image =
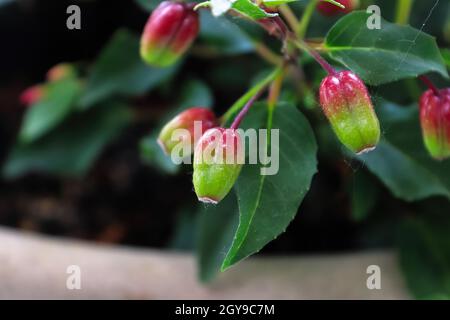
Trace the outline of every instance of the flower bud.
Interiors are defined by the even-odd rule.
[[[186,154],[183,156],[188,156],[192,154],[192,150],[197,142],[201,137],[203,133],[212,128],[218,126],[218,122],[213,112],[207,108],[195,107],[186,110],[175,117],[163,127],[158,138],[158,142],[166,154],[170,154],[175,146],[179,144],[189,145],[188,149],[182,146],[182,150],[191,150],[190,154]],[[187,130],[186,134],[178,137],[178,139],[172,139],[172,136],[176,129],[183,129]],[[199,132],[195,132],[197,123]]]
[[[244,152],[241,137],[237,131],[233,129],[214,128],[207,131],[200,139],[195,148],[194,154],[193,177],[193,183],[195,191],[199,200],[203,202],[216,204],[224,198],[229,192],[235,183],[238,177],[244,161]]]
[[[23,91],[19,98],[21,103],[22,104],[26,106],[30,106],[36,103],[41,100],[44,96],[46,91],[44,86],[42,85],[35,85],[31,87],[30,87]]]
[[[374,149],[380,138],[380,128],[378,119],[374,111],[371,100],[366,87],[362,80],[351,71],[343,71],[327,76],[322,82],[320,88],[320,103],[325,114],[330,122],[335,133],[340,141],[348,148],[356,153],[366,152]]]
[[[51,82],[58,81],[63,79],[72,78],[76,76],[76,70],[71,64],[67,63],[61,63],[51,68],[47,73],[47,80]]]
[[[359,0],[335,0],[346,7],[345,8],[341,8],[329,2],[324,1],[320,1],[318,5],[317,4],[317,9],[322,15],[327,16],[334,16],[338,14],[344,14],[349,13],[359,7]]]
[[[426,91],[420,98],[420,118],[423,136],[425,145],[432,157],[441,160],[450,157],[450,88],[439,90],[439,96],[431,90]]]
[[[144,29],[141,39],[141,43],[140,54],[144,61],[150,65],[158,67],[165,67],[173,64],[191,45],[198,33],[199,27],[199,20],[197,12],[193,10],[192,5],[183,3],[168,1],[163,1],[152,13]]]

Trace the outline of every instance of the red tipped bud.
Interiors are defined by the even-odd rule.
[[[349,13],[359,7],[359,0],[337,0],[335,1],[341,4],[346,7],[345,8],[341,8],[337,6],[334,4],[324,1],[320,1],[318,5],[317,4],[317,9],[322,15],[327,16],[333,16],[339,14],[344,14]]]
[[[183,3],[168,1],[164,1],[153,11],[144,29],[141,39],[140,55],[150,65],[160,67],[165,67],[171,65],[176,62],[181,55],[188,49],[198,34],[199,28],[199,20],[197,12],[194,11],[192,5]]]
[[[24,91],[22,93],[19,98],[22,105],[29,106],[34,104],[41,100],[45,95],[46,90],[44,86],[42,85],[35,85],[33,86],[28,88]]]
[[[320,89],[320,103],[324,112],[339,140],[347,147],[355,153],[359,153],[372,150],[378,142],[380,137],[380,128],[378,119],[374,111],[371,100],[366,87],[362,80],[351,71],[344,71],[327,76],[322,82]]]
[[[437,159],[444,159],[450,157],[450,88],[439,90],[439,95],[432,90],[427,91],[420,97],[420,118],[423,136],[425,145],[431,156]]]
[[[193,177],[193,185],[198,198],[202,202],[215,204],[222,200],[229,192],[235,183],[238,177],[244,161],[244,153],[241,135],[234,129],[214,128],[207,131],[201,138],[195,148],[194,154]]]
[[[158,138],[158,142],[164,151],[168,154],[172,153],[173,148],[181,143],[183,146],[182,150],[191,150],[190,154],[185,154],[184,157],[191,155],[193,148],[204,132],[214,127],[218,126],[218,122],[213,112],[206,108],[195,107],[186,110],[178,115],[166,124],[161,131]],[[172,136],[177,129],[183,129],[186,131],[180,131],[176,138]],[[197,127],[200,132],[195,132]],[[187,144],[188,148],[184,148]]]
[[[76,76],[77,73],[75,67],[68,63],[61,63],[51,68],[47,73],[47,80],[51,82],[58,81],[64,79],[77,77]]]

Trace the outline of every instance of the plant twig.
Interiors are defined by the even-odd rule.
[[[263,43],[261,42],[255,42],[254,45],[256,53],[262,58],[269,63],[276,65],[280,65],[282,62],[282,57],[276,54]]]
[[[278,67],[271,73],[265,78],[258,83],[245,93],[240,99],[235,102],[221,118],[221,123],[226,123],[231,117],[242,109],[249,99],[250,99],[254,96],[260,91],[269,85],[278,75],[281,72],[282,68]]]
[[[249,100],[247,102],[233,121],[230,127],[230,129],[237,129],[245,116],[253,105],[259,98],[262,94],[266,88],[265,86],[263,89],[262,89],[258,92]]]
[[[396,17],[395,22],[402,25],[408,24],[412,7],[413,3],[413,0],[397,0],[397,2]]]
[[[336,70],[316,51],[309,46],[308,44],[303,41],[299,40],[301,41],[294,41],[297,47],[306,51],[317,61],[328,74],[332,75],[336,74]]]
[[[284,4],[279,7],[280,14],[281,13],[286,20],[292,30],[297,30],[299,27],[299,21],[291,9],[287,4]]]
[[[433,91],[433,92],[436,96],[440,96],[440,92],[439,90],[434,84],[427,76],[423,75],[422,74],[419,78],[429,89]]]
[[[296,28],[296,33],[299,38],[302,39],[305,37],[310,21],[318,2],[318,0],[310,0],[310,1],[306,7],[299,24],[297,30]]]

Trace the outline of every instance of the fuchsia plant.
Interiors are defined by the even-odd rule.
[[[322,198],[344,210],[335,210],[357,221],[384,210],[385,201],[378,201],[378,191],[388,189],[394,195],[386,215],[396,214],[395,223],[420,216],[410,214],[411,202],[433,197],[450,198],[449,162],[444,160],[450,158],[450,90],[447,84],[450,52],[437,44],[446,44],[446,23],[427,23],[425,29],[407,25],[412,14],[415,22],[434,19],[448,8],[443,1],[425,8],[416,5],[419,1],[403,0],[381,10],[382,15],[395,16],[395,22],[384,19],[372,4],[385,5],[381,1],[333,0],[216,0],[194,3],[181,0],[163,1],[155,7],[153,1],[139,1],[151,13],[140,37],[126,30],[117,31],[93,66],[76,72],[71,65],[63,64],[50,69],[45,82],[24,92],[20,100],[27,105],[43,102],[27,110],[19,136],[17,158],[8,166],[12,177],[33,166],[64,174],[78,169],[81,163],[85,171],[93,161],[93,149],[99,150],[98,137],[113,137],[109,125],[119,128],[120,123],[142,118],[129,116],[134,111],[132,98],[141,97],[159,88],[158,94],[185,109],[166,123],[159,123],[160,132],[152,132],[142,139],[141,153],[146,162],[164,172],[174,174],[181,171],[192,175],[192,187],[185,192],[193,192],[202,204],[198,206],[200,248],[199,253],[202,278],[226,269],[260,250],[286,230],[297,213],[321,206]],[[252,163],[249,145],[257,146],[258,160],[277,154],[280,161],[268,175],[269,162]],[[233,91],[242,89],[242,95],[229,107],[221,96],[230,92],[222,83],[233,82]],[[60,162],[53,159],[67,144],[66,137],[73,135],[76,149]],[[334,173],[337,197],[321,184],[329,178],[328,169]],[[414,80],[420,78],[428,87],[419,100]],[[90,119],[94,119],[79,141],[74,133]],[[434,234],[415,222],[409,227],[428,237]],[[105,134],[97,134],[97,123],[104,119]],[[46,158],[33,156],[43,147]],[[246,130],[258,135],[253,144]],[[348,169],[347,163],[359,163],[356,170]],[[192,167],[176,166],[175,158]],[[225,69],[220,63],[224,57],[230,63]],[[196,56],[195,66],[190,64],[189,55]],[[212,85],[201,80],[206,72]],[[412,254],[408,251],[404,256],[407,265]],[[73,168],[66,169],[62,163],[73,163]],[[406,211],[399,210],[399,202],[407,207]],[[66,130],[68,125],[76,125],[75,130]],[[414,246],[407,235],[407,246]],[[430,252],[441,250],[437,244]],[[226,68],[227,79],[221,78]]]
[[[366,86],[356,73],[351,71],[337,71],[314,50],[295,34],[278,14],[276,9],[261,6],[260,11],[266,10],[268,16],[254,20],[270,34],[283,42],[284,63],[280,68],[284,74],[291,63],[295,66],[298,49],[307,51],[329,74],[322,81],[319,91],[320,104],[338,139],[351,151],[358,154],[374,150],[381,137],[380,125]],[[155,66],[166,66],[174,63],[189,48],[198,32],[198,17],[193,5],[177,2],[165,1],[158,6],[151,15],[143,33],[141,43],[141,55],[146,62]],[[193,178],[194,188],[200,201],[216,204],[226,196],[239,176],[241,165],[236,163],[223,163],[224,155],[215,155],[212,162],[206,164],[199,161],[205,149],[220,142],[219,151],[229,151],[229,141],[238,142],[238,149],[231,148],[233,160],[237,154],[242,154],[240,138],[235,130],[253,103],[262,92],[258,92],[248,100],[247,104],[236,117],[230,129],[219,128],[206,131],[198,144],[189,137],[185,138],[194,146],[194,169]],[[421,120],[425,143],[432,156],[439,159],[448,157],[450,150],[449,94],[447,90],[429,90],[421,97]],[[191,131],[193,121],[203,121],[203,129],[207,129],[216,125],[214,116],[211,112],[193,108],[182,113],[164,127],[158,140],[165,152],[170,152],[177,142],[170,139],[174,129],[183,127]],[[347,13],[355,9],[360,3],[355,0],[342,0],[338,1],[320,1],[317,5],[317,10],[327,16],[339,13]],[[271,92],[272,99],[277,100],[278,93]],[[219,133],[220,138],[212,138]],[[274,76],[270,81],[277,81]],[[261,89],[267,88],[267,83]],[[234,13],[240,14],[238,9]],[[232,6],[231,2],[226,6]]]
[[[437,159],[440,160],[450,157],[450,88],[440,90],[435,87],[426,77],[422,77],[423,81],[431,88],[422,94],[420,101],[420,118],[425,145],[432,156]]]
[[[351,71],[337,72],[318,54],[306,46],[307,51],[320,63],[330,75],[323,80],[320,90],[320,102],[327,117],[330,121],[335,132],[340,141],[351,150],[357,153],[366,152],[374,149],[380,137],[379,123],[373,108],[371,100],[363,81]],[[190,22],[186,23],[183,20],[197,15],[189,5],[165,1],[158,6],[152,14],[142,36],[141,45],[141,55],[147,63],[157,66],[169,65],[175,62],[191,43],[198,29],[196,24],[194,28]],[[213,163],[204,164],[199,161],[200,157],[199,153],[203,153],[204,149],[215,142],[211,138],[212,133],[221,133],[223,142],[220,146],[219,151],[227,151],[229,140],[239,142],[239,135],[234,131],[237,127],[259,94],[251,99],[236,118],[230,129],[221,128],[208,131],[195,149],[193,181],[195,190],[200,201],[212,203],[217,203],[225,197],[231,189],[239,174],[242,165],[235,163],[222,163],[224,155],[215,155]],[[277,37],[284,42],[284,52],[286,59],[283,69],[295,59],[296,50],[288,49],[289,45],[299,43],[294,34],[279,16],[258,19],[259,24],[272,35]],[[205,114],[189,111],[185,111],[165,126],[162,131],[158,140],[165,152],[170,152],[178,141],[171,141],[171,135],[174,129],[184,126],[180,124],[185,118],[190,131],[192,121],[208,121],[203,127],[210,127],[212,116],[208,115],[209,120],[204,118]],[[174,41],[179,41],[183,50],[175,50]],[[243,153],[239,149],[232,149],[233,154],[231,158],[235,158],[236,153]],[[346,2],[347,5],[354,5],[354,2]],[[325,10],[323,6],[319,6],[318,10]],[[326,4],[336,7],[334,4]],[[190,141],[190,137],[185,138]]]

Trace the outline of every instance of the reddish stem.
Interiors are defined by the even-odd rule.
[[[310,48],[308,48],[308,52],[322,67],[329,75],[334,75],[336,74],[336,70],[321,56],[318,52]]]
[[[248,101],[239,113],[235,118],[232,123],[230,127],[232,129],[237,129],[244,118],[254,103],[262,94],[265,88],[261,90]]]
[[[440,92],[439,90],[434,84],[427,76],[423,75],[422,74],[419,78],[429,89],[433,91],[433,92],[436,96],[440,96]]]

